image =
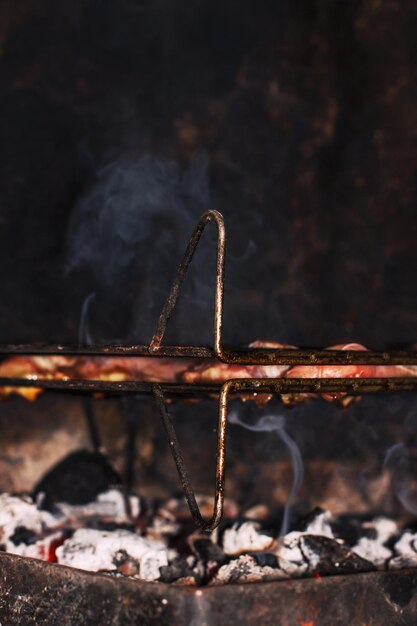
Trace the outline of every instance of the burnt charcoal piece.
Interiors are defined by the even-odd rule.
[[[313,510],[306,515],[299,518],[295,523],[291,525],[291,529],[289,530],[301,532],[306,532],[309,526],[318,518],[326,512],[323,508],[319,507],[315,507]]]
[[[198,558],[205,562],[212,561],[217,563],[220,565],[224,564],[228,559],[226,555],[223,551],[221,547],[211,541],[211,539],[205,538],[199,538],[191,541],[191,548]]]
[[[278,560],[275,554],[269,553],[265,553],[262,552],[258,553],[251,553],[251,555],[259,566],[264,567],[278,568]]]
[[[203,567],[199,567],[198,563],[194,557],[188,556],[187,558],[179,557],[173,560],[169,565],[160,567],[160,582],[171,583],[184,578],[193,578],[197,584],[201,584],[203,581]]]
[[[37,541],[38,537],[36,533],[29,529],[23,526],[17,526],[14,533],[10,538],[10,539],[16,546],[22,543],[29,545],[33,544]]]
[[[36,486],[33,493],[34,500],[42,494],[40,509],[52,510],[57,502],[62,502],[75,505],[86,504],[94,500],[98,495],[113,486],[121,485],[121,480],[119,476],[110,465],[106,457],[99,453],[81,450],[70,454],[51,469],[40,481]]]
[[[300,546],[307,562],[314,565],[310,566],[313,571],[323,575],[346,574],[361,572],[370,572],[376,569],[372,563],[356,554],[334,540],[327,537],[311,535],[303,535],[300,540]]]
[[[378,534],[376,528],[372,527],[367,527],[362,524],[363,520],[346,516],[341,516],[331,522],[331,527],[336,537],[343,540],[347,546],[352,547],[356,545],[363,536],[371,540],[377,540]]]

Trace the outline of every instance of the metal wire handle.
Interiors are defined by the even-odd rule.
[[[184,494],[194,522],[204,531],[211,531],[220,523],[223,514],[224,496],[225,464],[228,395],[231,384],[227,383],[221,389],[219,401],[219,410],[217,440],[215,491],[213,513],[209,520],[204,519],[199,508],[189,477],[182,451],[171,416],[166,405],[163,391],[160,385],[154,385],[154,394],[159,412],[167,435],[173,458],[177,468]]]
[[[216,277],[214,311],[214,350],[217,357],[223,360],[224,356],[222,345],[222,335],[224,288],[226,234],[223,216],[217,211],[212,209],[203,214],[200,218],[187,246],[184,256],[177,270],[172,286],[157,323],[154,334],[149,346],[149,352],[154,353],[159,351],[166,329],[167,324],[177,301],[184,280],[203,232],[208,223],[214,222],[217,228]]]

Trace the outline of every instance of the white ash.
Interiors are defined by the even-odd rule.
[[[327,537],[332,539],[336,539],[331,528],[332,515],[329,511],[319,510],[315,516],[307,523],[304,531],[293,531],[280,538],[275,552],[279,558],[279,564],[281,569],[285,572],[288,577],[303,576],[309,571],[313,571],[318,566],[318,558],[317,554],[312,552],[306,559],[306,549],[302,544],[301,539],[306,535],[311,535]]]
[[[168,565],[169,560],[176,556],[175,551],[168,551],[166,547],[162,542],[144,538],[135,533],[124,530],[102,531],[91,529],[78,529],[71,538],[67,540],[56,551],[58,563],[90,571],[108,571],[117,570],[117,564],[121,554],[125,554],[128,558],[137,563],[140,578],[149,581],[157,580],[160,576],[160,568]]]
[[[306,560],[300,543],[303,533],[298,531],[294,531],[289,533],[280,539],[276,552],[279,559],[279,565],[287,577],[302,576],[306,574],[309,568],[309,564]],[[315,562],[311,565],[314,567],[316,563]]]
[[[362,536],[353,548],[354,552],[363,558],[369,561],[379,568],[385,565],[392,555],[392,550],[385,545],[387,541],[398,533],[399,529],[397,523],[389,518],[380,517],[368,522],[364,522],[362,526],[364,530],[374,530],[377,537]]]
[[[3,544],[8,552],[12,552],[16,546],[11,540],[18,528],[24,528],[38,535],[40,535],[48,529],[56,527],[59,522],[57,518],[48,512],[39,510],[37,506],[29,496],[16,496],[5,493],[0,495],[0,543]]]
[[[306,526],[305,533],[311,535],[318,535],[327,537],[334,538],[333,529],[332,531],[331,522],[333,518],[330,512],[326,510],[320,510],[317,514]]]
[[[217,573],[210,584],[216,585],[228,583],[240,583],[255,582],[265,580],[273,580],[287,578],[286,573],[278,568],[274,568],[269,566],[261,566],[257,564],[256,559],[252,556],[247,554],[240,556],[229,563],[222,566]]]
[[[225,530],[222,539],[222,546],[225,553],[232,556],[250,552],[265,551],[271,549],[276,540],[270,535],[263,531],[260,523],[252,521],[246,521],[242,523],[236,522],[232,527]]]
[[[117,489],[111,489],[98,495],[96,499],[88,504],[80,505],[74,505],[63,502],[57,503],[55,506],[56,510],[66,519],[81,519],[90,517],[109,518],[116,523],[123,523],[140,516],[140,497],[133,495],[128,496],[128,504],[126,501],[126,495]],[[127,503],[130,510],[127,510]]]
[[[417,567],[417,533],[388,518],[378,517],[365,522],[355,518],[333,518],[330,512],[317,509],[295,530],[278,539],[279,523],[270,531],[271,517],[267,510],[262,510],[262,519],[235,518],[237,507],[230,505],[223,524],[210,535],[194,535],[189,517],[185,515],[181,499],[156,504],[149,501],[143,508],[137,495],[129,497],[133,516],[127,516],[124,493],[112,488],[85,506],[60,504],[53,514],[43,510],[28,496],[0,495],[0,543],[7,552],[53,561],[91,571],[105,571],[150,580],[158,580],[180,584],[216,584],[308,576],[317,573],[328,574],[337,571],[339,562],[343,572],[411,567]],[[171,550],[170,546],[187,546],[195,555],[191,557],[188,550]]]
[[[158,539],[169,536],[175,536],[181,531],[181,523],[176,519],[175,514],[166,508],[160,507],[156,512],[147,526],[147,536],[151,538]]]
[[[48,534],[42,538],[38,539],[36,542],[27,544],[23,541],[15,546],[13,542],[8,543],[8,547],[7,552],[26,557],[49,561],[54,560],[54,545],[57,543],[61,543],[64,539],[63,532],[59,530],[51,534]]]
[[[402,535],[394,545],[394,550],[397,555],[417,555],[417,533],[407,530],[402,533]]]
[[[417,567],[417,533],[409,530],[405,530],[394,545],[394,555],[388,564],[389,569],[402,569],[408,567]]]

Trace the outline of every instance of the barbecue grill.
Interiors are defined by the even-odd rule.
[[[204,530],[212,530],[218,525],[222,517],[224,496],[227,418],[228,400],[232,394],[248,394],[336,393],[359,394],[376,392],[417,391],[417,378],[394,378],[282,379],[230,379],[222,384],[160,383],[137,381],[109,382],[105,381],[56,380],[30,380],[23,378],[0,378],[0,385],[11,387],[35,386],[41,388],[77,392],[100,392],[108,394],[153,394],[167,434],[168,439],[192,517],[197,525]],[[0,354],[6,355],[17,354],[81,355],[122,356],[126,358],[133,356],[184,358],[216,358],[227,364],[277,365],[336,365],[340,366],[359,365],[417,365],[417,353],[407,352],[388,352],[324,350],[299,350],[255,348],[242,350],[224,348],[222,338],[225,271],[226,231],[223,217],[218,211],[210,210],[202,215],[190,239],[157,323],[150,345],[69,346],[58,344],[30,345],[0,345]],[[165,396],[169,394],[205,394],[217,394],[219,398],[217,456],[214,510],[211,519],[205,520],[201,515],[190,481],[174,426],[165,402]],[[214,310],[214,347],[194,346],[163,346],[162,343],[168,322],[179,296],[182,285],[204,229],[211,221],[217,226],[216,280]]]
[[[49,606],[54,602],[80,624],[95,623],[106,624],[122,617],[130,623],[171,623],[230,624],[230,614],[221,607],[237,595],[247,608],[248,619],[256,619],[259,624],[276,624],[278,610],[286,623],[323,624],[333,624],[331,610],[327,619],[320,610],[327,605],[322,599],[315,605],[314,596],[317,590],[335,607],[341,594],[362,594],[360,608],[351,602],[343,602],[343,620],[348,621],[362,618],[371,599],[377,605],[380,600],[394,608],[391,612],[385,611],[383,620],[367,621],[379,625],[396,623],[397,606],[406,607],[411,616],[417,613],[415,591],[416,572],[380,573],[330,578],[320,581],[293,581],[264,583],[249,585],[230,585],[230,589],[187,590],[106,578],[99,574],[89,574],[10,555],[1,555],[0,568],[4,587],[7,591],[0,604],[0,615],[5,619],[14,619],[19,606],[16,581],[22,576],[27,582],[28,599],[23,610],[25,623],[47,623]],[[225,485],[226,435],[229,399],[242,394],[300,394],[343,393],[351,395],[380,392],[417,391],[417,378],[378,378],[296,379],[264,379],[260,378],[232,379],[216,384],[132,381],[110,382],[95,380],[57,380],[17,378],[0,378],[0,386],[15,387],[30,387],[88,394],[99,392],[107,395],[122,394],[150,394],[154,396],[192,517],[197,526],[206,531],[214,529],[222,519]],[[306,349],[300,350],[256,348],[246,349],[231,349],[223,345],[223,299],[224,295],[226,234],[223,218],[216,210],[210,210],[202,215],[191,237],[156,326],[150,345],[108,345],[96,346],[49,344],[35,345],[0,345],[0,355],[83,355],[133,357],[215,359],[228,364],[273,365],[339,365],[417,365],[417,353],[401,351],[393,352],[351,351]],[[217,454],[214,507],[211,519],[204,519],[197,503],[172,419],[166,401],[168,396],[197,396],[209,394],[218,397]],[[164,346],[163,339],[170,316],[175,306],[192,259],[205,227],[212,221],[217,229],[216,283],[215,291],[213,347],[197,346]],[[112,608],[105,616],[83,617],[84,606],[90,601],[103,601],[103,593],[107,594]],[[33,617],[34,598],[39,605],[38,617]],[[363,591],[364,577],[372,583]],[[70,601],[75,593],[78,602]]]

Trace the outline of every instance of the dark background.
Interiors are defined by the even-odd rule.
[[[239,345],[262,337],[302,345],[324,346],[354,340],[375,348],[412,346],[417,340],[417,245],[417,7],[412,1],[336,0],[198,1],[0,0],[0,341],[77,341],[83,304],[92,292],[87,320],[92,341],[148,341],[188,237],[200,213],[212,206],[224,213],[228,230],[225,341]],[[274,403],[265,409],[282,415],[306,465],[300,502],[306,509],[319,503],[336,511],[377,509],[417,511],[415,397],[371,396],[347,411],[319,402],[286,412]],[[83,405],[78,397],[44,396],[33,405],[16,397],[0,405],[0,489],[30,490],[37,478],[70,450],[88,445]],[[179,485],[153,405],[106,400],[94,404],[103,441],[116,467],[123,468],[128,416],[138,418],[136,485],[145,493],[172,493]],[[275,433],[254,433],[230,426],[228,493],[247,502],[286,502],[292,477],[288,451]],[[211,342],[214,232],[202,244],[167,341]],[[212,492],[216,404],[188,407],[178,403],[173,409],[198,490]]]
[[[328,345],[351,339],[376,347],[410,345],[416,341],[417,127],[417,9],[413,2],[367,0],[331,1],[194,2],[66,0],[2,0],[0,4],[0,219],[0,341],[76,340],[82,303],[91,291],[97,294],[89,313],[93,340],[148,340],[176,266],[198,214],[213,205],[225,215],[229,235],[226,304],[226,340],[237,344],[264,337],[307,345]],[[196,260],[196,269],[173,327],[173,341],[209,342],[211,259],[208,244]]]

